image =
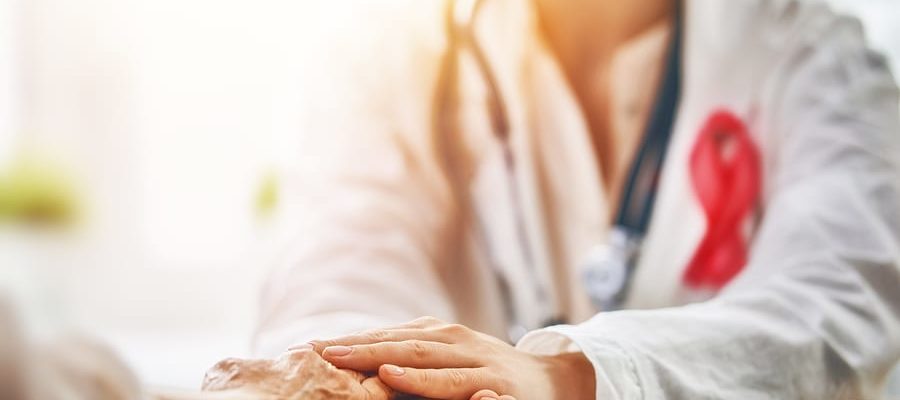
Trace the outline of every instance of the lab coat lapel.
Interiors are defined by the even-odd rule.
[[[689,158],[702,127],[713,112],[721,109],[728,110],[752,126],[754,114],[752,98],[757,89],[752,87],[751,75],[759,73],[754,66],[744,61],[754,57],[736,58],[733,49],[747,38],[724,35],[716,16],[722,14],[724,7],[730,6],[716,0],[685,0],[685,10],[681,100],[677,119],[658,187],[658,194],[650,227],[644,241],[632,288],[626,305],[631,308],[655,308],[707,299],[715,293],[693,291],[684,287],[682,277],[706,230],[707,222],[695,192],[689,169]]]

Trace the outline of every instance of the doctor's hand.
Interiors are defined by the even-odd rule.
[[[422,318],[400,326],[357,334],[332,340],[311,342],[316,352],[337,367],[368,372],[376,372],[383,383],[398,391],[433,399],[464,400],[477,399],[478,390],[487,389],[496,393],[513,396],[519,400],[594,399],[594,372],[592,366],[582,353],[571,353],[552,356],[541,356],[520,351],[500,340],[457,324],[448,324],[433,318]]]

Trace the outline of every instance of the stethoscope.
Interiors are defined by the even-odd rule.
[[[656,194],[656,186],[674,124],[680,92],[682,29],[680,1],[676,13],[673,38],[667,56],[664,75],[655,104],[640,147],[629,172],[614,224],[605,242],[593,247],[581,267],[582,280],[586,291],[597,309],[607,311],[620,309],[627,294],[639,254],[641,241],[648,227]],[[518,244],[539,301],[549,301],[547,291],[539,282],[534,258],[525,220],[524,210],[516,178],[517,170],[510,137],[510,125],[507,106],[501,94],[497,80],[485,55],[474,35],[475,20],[483,0],[450,0],[448,12],[449,44],[441,79],[445,88],[453,82],[459,55],[466,50],[473,56],[486,89],[492,132],[502,148],[506,176],[511,192]],[[523,323],[514,301],[512,289],[492,252],[485,225],[476,212],[476,217],[481,242],[497,281],[506,312],[509,337],[514,343],[529,330]],[[438,118],[437,129],[439,135],[449,139],[451,124]],[[565,322],[557,316],[548,315],[543,325],[548,326]],[[447,101],[448,93],[439,94],[437,99]],[[439,103],[438,109],[447,105]]]

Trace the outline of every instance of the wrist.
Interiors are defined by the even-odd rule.
[[[590,360],[581,352],[573,352],[571,353],[564,353],[547,357],[548,371],[556,400],[594,400],[596,391],[595,372]]]

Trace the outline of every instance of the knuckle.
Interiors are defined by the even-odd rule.
[[[242,364],[242,360],[235,358],[226,358],[216,363],[211,369],[214,370],[230,370],[234,368],[240,368],[240,364]]]
[[[459,324],[448,324],[442,328],[445,332],[454,336],[463,336],[469,334],[469,329],[463,325]]]
[[[418,376],[418,384],[423,388],[430,387],[434,379],[431,372],[427,370],[423,370]]]
[[[366,337],[370,340],[374,342],[380,342],[385,340],[388,336],[388,332],[383,330],[377,330],[375,331],[371,331],[366,334]]]
[[[244,360],[233,358],[228,358],[218,362],[205,373],[201,387],[204,390],[223,390],[228,388],[233,385],[236,380],[240,379],[244,364]]]
[[[465,384],[467,381],[465,374],[461,371],[457,370],[449,370],[447,375],[449,383],[454,387],[459,387]]]
[[[407,343],[413,357],[419,359],[423,359],[427,357],[430,353],[430,349],[428,345],[421,341],[411,341]]]
[[[207,370],[206,375],[209,376],[214,375],[231,374],[235,374],[241,370],[243,362],[242,360],[234,358],[228,358],[218,362],[209,369]]]
[[[351,346],[352,350],[351,355],[361,356],[368,358],[373,358],[377,356],[379,352],[378,346],[374,345],[362,345],[360,346]]]

